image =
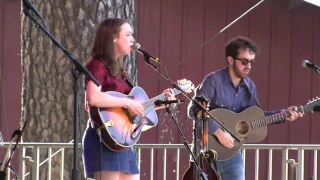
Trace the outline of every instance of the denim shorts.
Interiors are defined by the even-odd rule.
[[[93,178],[93,173],[100,171],[120,171],[129,174],[139,174],[139,171],[134,151],[132,147],[131,147],[120,152],[116,152],[111,150],[106,146],[102,143],[100,143],[100,139],[95,129],[91,125],[90,120],[88,120],[88,124],[84,134],[82,142],[83,146],[83,161],[85,173],[85,176],[89,178]],[[100,165],[102,161],[102,166]]]

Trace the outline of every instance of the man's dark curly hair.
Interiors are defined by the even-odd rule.
[[[259,50],[260,49],[258,45],[253,41],[250,39],[246,37],[240,36],[238,36],[232,39],[226,44],[225,49],[225,53],[226,59],[229,55],[230,56],[234,58],[237,58],[239,54],[239,49],[250,49],[248,50],[256,54]]]

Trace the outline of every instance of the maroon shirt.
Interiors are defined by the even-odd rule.
[[[118,79],[112,76],[104,65],[104,64],[101,60],[97,59],[92,59],[86,66],[87,68],[98,81],[100,82],[101,86],[101,91],[103,92],[110,91],[114,91],[125,94],[129,94],[132,88],[132,87],[127,80],[120,78]],[[89,113],[90,111],[90,119],[97,124],[93,124],[94,126],[99,125],[97,126],[101,126],[102,121],[100,120],[100,116],[97,108],[93,106],[89,106],[90,108]],[[86,87],[90,79],[87,77],[85,77],[85,83]]]
[[[123,78],[117,79],[110,74],[108,70],[104,65],[104,64],[101,60],[97,59],[92,59],[86,66],[86,67],[90,72],[100,83],[102,87],[101,91],[103,92],[110,91],[114,91],[119,92],[125,94],[129,94],[130,90],[131,92],[132,87],[127,81],[126,79],[121,79]],[[86,87],[90,79],[87,77],[85,77],[85,83]]]

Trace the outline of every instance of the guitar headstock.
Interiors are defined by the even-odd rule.
[[[194,89],[194,85],[190,80],[182,79],[177,81],[177,85],[184,91],[188,93],[192,92]]]
[[[310,99],[304,109],[306,110],[304,111],[320,111],[320,98],[316,97],[317,98],[313,98],[311,101]]]

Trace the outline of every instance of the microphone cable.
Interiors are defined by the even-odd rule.
[[[9,169],[11,173],[12,171],[15,176],[15,180],[19,180],[19,176],[15,169],[11,166],[9,165],[4,165],[7,166]],[[0,160],[0,166],[3,165],[3,164]]]
[[[99,138],[100,144],[99,142],[100,146],[100,180],[102,179],[102,175],[103,165],[103,149],[102,145],[103,141],[102,143],[101,132],[100,128],[101,128],[100,126],[99,128],[97,128]]]

